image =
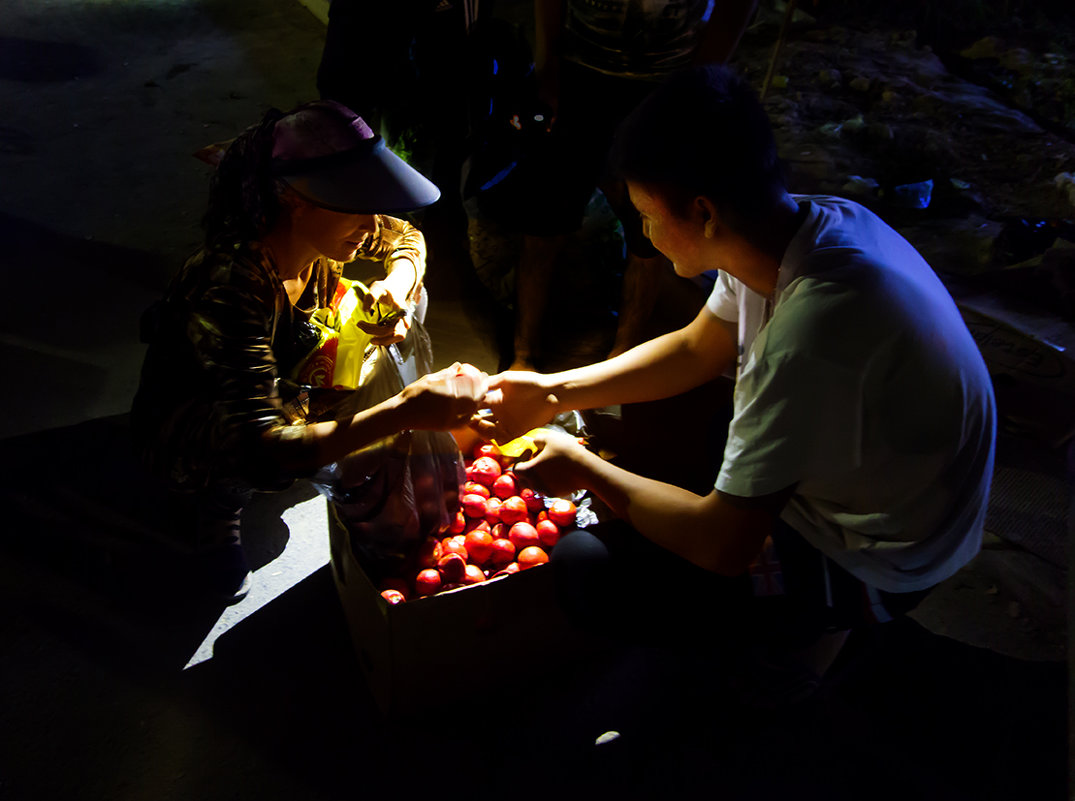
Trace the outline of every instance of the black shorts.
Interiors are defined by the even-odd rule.
[[[777,586],[784,592],[771,595],[755,592],[760,614],[768,619],[792,641],[810,642],[822,634],[852,629],[890,621],[911,611],[925,598],[931,588],[903,593],[894,593],[883,591],[857,578],[811,545],[800,534],[779,519],[774,527],[772,538],[780,579]]]
[[[865,584],[827,558],[781,521],[773,538],[779,557],[779,594],[759,594],[756,576],[725,577],[705,570],[651,542],[622,521],[615,520],[566,535],[553,551],[552,562],[560,599],[569,617],[582,627],[637,640],[654,641],[673,639],[703,642],[711,639],[757,641],[794,648],[805,646],[826,633],[862,627],[892,619],[913,609],[929,591],[887,593]]]
[[[628,197],[623,183],[610,174],[607,167],[608,152],[619,123],[657,85],[653,82],[609,76],[566,62],[562,66],[558,116],[552,131],[535,150],[527,155],[519,168],[521,219],[524,233],[547,236],[571,233],[579,229],[594,190],[599,187],[624,227],[624,238],[631,252],[643,257],[653,256],[657,252],[642,233],[640,220]]]

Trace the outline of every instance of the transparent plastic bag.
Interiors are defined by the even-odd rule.
[[[465,480],[463,455],[449,432],[410,430],[399,432],[364,447],[321,469],[311,481],[333,503],[342,522],[348,528],[356,555],[379,559],[404,558],[428,536],[445,530],[458,509],[459,489]],[[414,319],[406,339],[394,346],[366,348],[361,369],[362,383],[353,391],[342,394],[342,399],[331,409],[334,417],[368,408],[390,397],[432,369],[432,345],[420,320]]]

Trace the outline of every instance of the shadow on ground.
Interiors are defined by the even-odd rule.
[[[188,592],[183,574],[167,568],[174,556],[158,495],[143,481],[128,451],[125,416],[117,416],[0,442],[5,532],[0,540],[0,591],[7,614],[0,619],[7,731],[17,736],[5,755],[3,787],[10,797],[187,798],[337,798],[381,792],[397,797],[538,798],[553,792],[624,798],[975,799],[1064,798],[1066,665],[1009,658],[932,634],[910,620],[894,623],[858,640],[825,693],[803,706],[780,711],[745,709],[714,691],[711,666],[668,650],[614,649],[559,676],[533,675],[524,663],[514,675],[484,675],[479,666],[429,678],[429,709],[412,719],[381,720],[357,666],[329,567],[321,568],[219,636],[213,658],[184,671],[183,665],[222,611]],[[279,512],[310,492],[298,488],[265,501],[258,542],[258,564],[281,552],[288,533]],[[615,728],[620,739],[597,747],[596,736]]]

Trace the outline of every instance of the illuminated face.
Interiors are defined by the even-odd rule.
[[[331,259],[343,262],[351,261],[359,248],[367,238],[377,230],[376,215],[337,212],[301,201],[296,207],[292,219],[294,233],[319,254]]]
[[[670,260],[677,274],[684,277],[694,277],[713,267],[702,254],[706,243],[704,225],[691,208],[688,212],[689,216],[683,218],[672,211],[665,198],[643,185],[628,180],[627,186],[630,199],[640,215],[643,231],[654,247]]]

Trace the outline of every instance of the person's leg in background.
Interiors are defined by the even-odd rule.
[[[557,263],[569,239],[581,228],[587,205],[595,190],[602,168],[605,146],[598,132],[589,128],[574,99],[575,92],[593,83],[584,69],[565,66],[564,80],[573,90],[562,94],[558,120],[549,134],[529,151],[519,166],[520,182],[525,189],[519,193],[523,244],[519,261],[515,268],[515,323],[511,369],[540,369],[542,357],[542,334],[550,297],[559,289],[552,286]],[[595,96],[600,96],[597,87],[592,87]]]
[[[329,10],[325,42],[316,78],[317,88],[321,98],[335,100],[349,107],[365,120],[376,133],[381,130],[383,108],[401,88],[407,86],[413,73],[409,60],[413,32],[410,19],[397,5],[369,0],[332,0]]]
[[[512,360],[508,370],[536,370],[541,355],[541,333],[556,263],[567,239],[567,234],[538,235],[525,233],[519,261],[516,267],[515,302],[515,321]]]

